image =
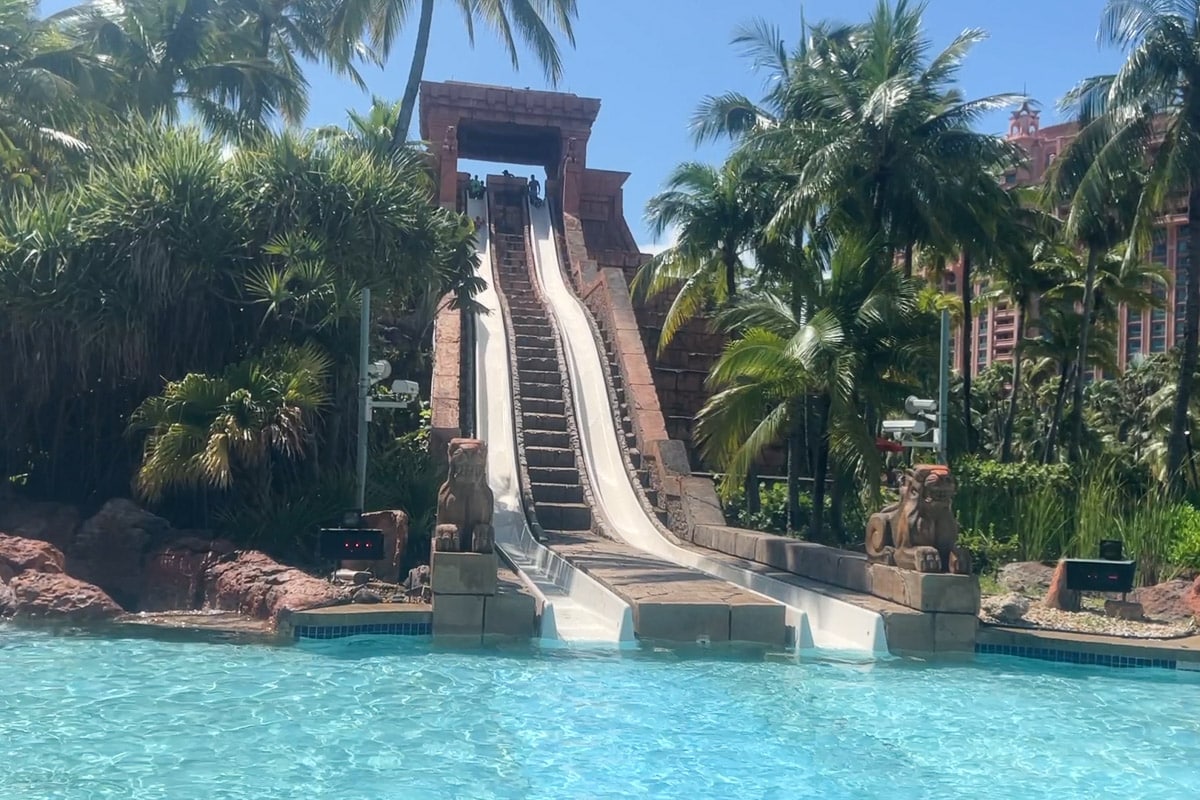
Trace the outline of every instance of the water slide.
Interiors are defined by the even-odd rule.
[[[608,394],[604,365],[583,304],[568,285],[560,263],[547,203],[539,207],[528,205],[532,235],[535,279],[547,303],[549,315],[562,340],[585,467],[596,499],[596,510],[607,523],[612,533],[633,547],[678,565],[693,568],[780,602],[787,608],[787,623],[795,629],[798,649],[886,655],[887,648],[883,622],[879,614],[816,592],[674,544],[663,533],[646,512],[632,484],[618,442],[618,433]]]
[[[621,598],[535,540],[528,526],[522,505],[515,435],[513,392],[505,317],[496,292],[488,227],[485,222],[478,230],[479,273],[487,287],[475,298],[490,312],[476,316],[475,357],[475,403],[476,435],[489,444],[488,480],[495,497],[494,531],[501,556],[516,570],[525,586],[542,604],[542,641],[561,642],[572,646],[635,642],[631,608]],[[468,216],[488,220],[486,198],[468,200]]]

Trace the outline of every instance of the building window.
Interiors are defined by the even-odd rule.
[[[1151,259],[1154,263],[1165,264],[1167,259],[1167,235],[1164,228],[1155,228],[1153,233]]]
[[[1151,353],[1166,353],[1166,321],[1164,312],[1157,311],[1153,314],[1164,314],[1164,319],[1151,321],[1150,328],[1150,349]]]
[[[1126,355],[1127,359],[1134,355],[1142,352],[1143,320],[1141,312],[1134,312],[1126,310],[1127,321],[1126,324]]]

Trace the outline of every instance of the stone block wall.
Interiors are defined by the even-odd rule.
[[[430,451],[436,463],[444,463],[447,456],[447,448],[450,440],[462,436],[462,414],[471,412],[462,408],[462,394],[463,320],[460,311],[450,307],[448,296],[442,300],[434,323],[433,344],[433,373],[430,398],[431,412]]]

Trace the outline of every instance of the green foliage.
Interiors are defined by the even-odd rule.
[[[1181,568],[1194,571],[1200,571],[1200,510],[1189,504],[1181,504],[1170,508],[1170,523],[1174,532],[1167,556],[1167,562]]]
[[[959,544],[971,554],[973,571],[982,574],[993,574],[1004,564],[1017,560],[1021,548],[1015,536],[998,535],[993,525],[985,529],[973,528],[964,528],[960,530]]]
[[[724,503],[725,514],[731,525],[772,533],[788,534],[787,487],[783,482],[762,483],[760,490],[760,510],[753,514],[746,508],[744,491],[739,489],[731,493]],[[802,537],[812,511],[812,500],[810,495],[802,494],[799,501],[800,507],[800,518],[803,528],[796,534]]]
[[[955,506],[959,519],[965,527],[980,529],[994,528],[1006,536],[1020,528],[1019,515],[1023,507],[1028,507],[1027,513],[1034,513],[1028,499],[1047,489],[1064,500],[1072,484],[1071,470],[1067,465],[1057,464],[1046,465],[1025,463],[1009,464],[968,457],[954,463],[953,471],[959,486]]]

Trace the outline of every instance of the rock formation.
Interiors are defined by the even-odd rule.
[[[91,622],[112,619],[123,613],[123,609],[101,589],[71,576],[64,571],[65,559],[61,551],[51,544],[0,533],[0,616],[29,620],[58,620],[74,622]]]
[[[1043,595],[1050,585],[1054,572],[1055,567],[1036,561],[1029,562],[1017,562],[1006,564],[1000,568],[997,578],[999,584],[1008,591],[1022,594]]]
[[[1055,568],[1048,591],[1042,601],[1043,605],[1048,608],[1064,611],[1079,611],[1081,607],[1081,593],[1068,589],[1066,562],[1061,560]]]
[[[88,622],[112,619],[130,611],[230,610],[278,624],[294,611],[351,601],[346,589],[277,562],[259,551],[237,551],[230,542],[170,528],[169,523],[124,499],[111,500],[82,524],[74,508],[52,503],[25,503],[7,496],[0,508],[0,617]],[[407,517],[401,512],[384,512],[393,524],[393,553],[403,554],[407,535]]]

